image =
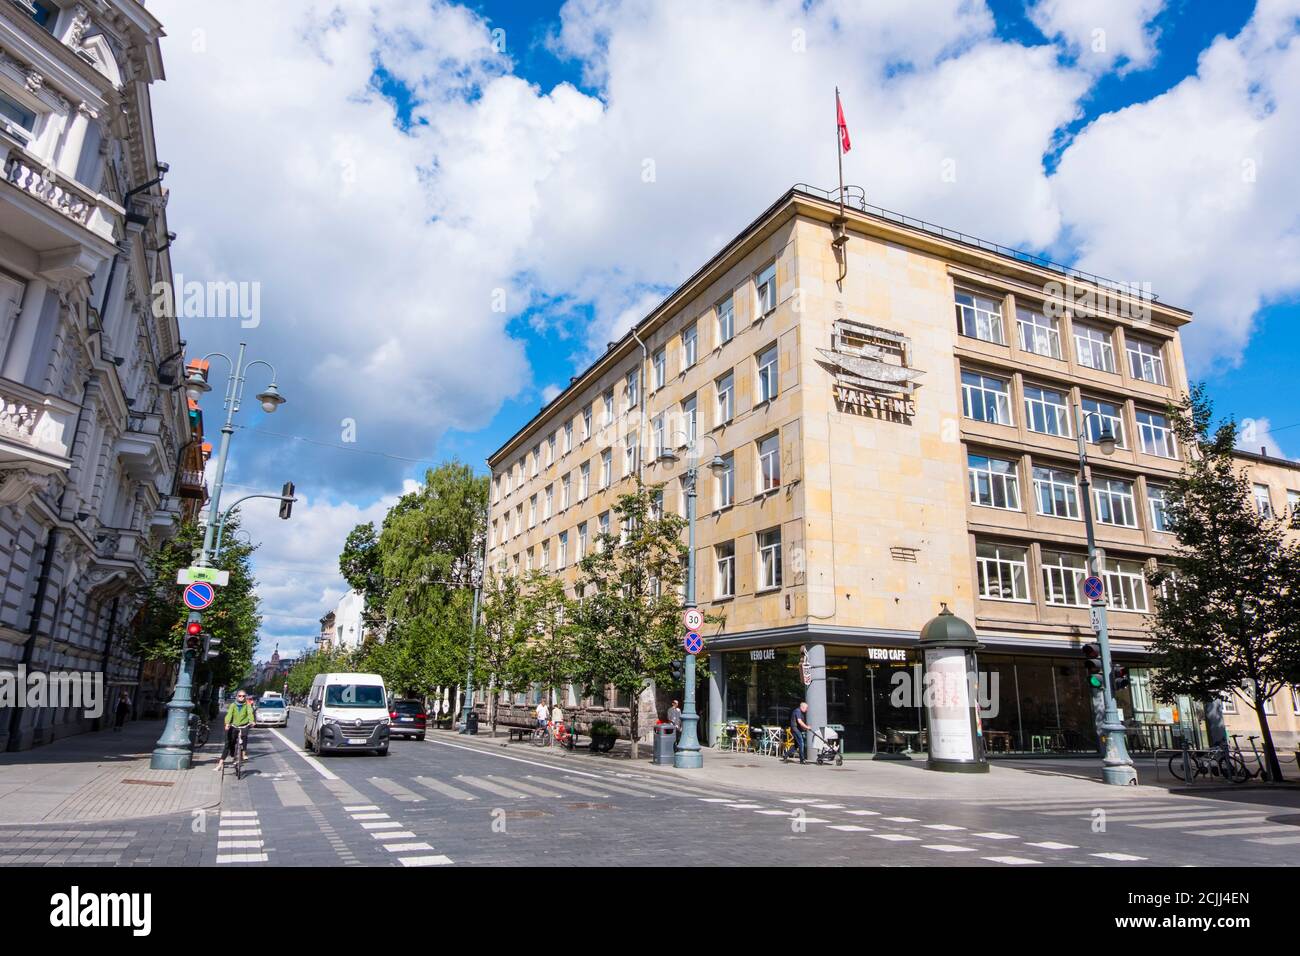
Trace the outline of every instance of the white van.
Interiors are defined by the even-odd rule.
[[[385,686],[380,675],[361,673],[326,673],[315,676],[307,701],[307,710],[304,727],[304,748],[319,755],[336,750],[371,750],[383,756],[389,753],[390,717]]]

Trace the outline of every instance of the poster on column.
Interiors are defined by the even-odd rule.
[[[955,760],[971,760],[975,758],[970,715],[971,703],[970,684],[966,669],[966,654],[961,648],[941,648],[925,651],[925,696],[929,718],[929,753],[932,758]]]

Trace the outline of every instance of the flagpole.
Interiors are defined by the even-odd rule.
[[[839,195],[840,217],[844,218],[845,212],[843,166],[842,160],[843,154],[839,121],[840,111],[840,95],[837,85],[835,89],[836,101],[836,116],[837,120],[836,133],[836,147],[839,181]]]

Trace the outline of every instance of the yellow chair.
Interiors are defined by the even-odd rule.
[[[739,752],[750,752],[752,745],[750,734],[750,728],[748,724],[738,724],[736,729],[737,731],[734,743],[735,749]]]

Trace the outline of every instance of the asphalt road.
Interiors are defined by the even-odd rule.
[[[1014,867],[1288,865],[1300,861],[1300,812],[1292,796],[1242,801],[1210,796],[1161,795],[1147,800],[1060,804],[1033,798],[994,802],[785,797],[669,778],[629,761],[551,752],[525,744],[433,734],[425,741],[393,740],[388,757],[348,752],[316,759],[302,750],[302,714],[295,712],[283,732],[260,728],[252,736],[248,772],[242,781],[226,776],[220,814],[153,819],[99,826],[0,828],[0,853],[17,865],[348,866],[629,865],[837,865]]]

